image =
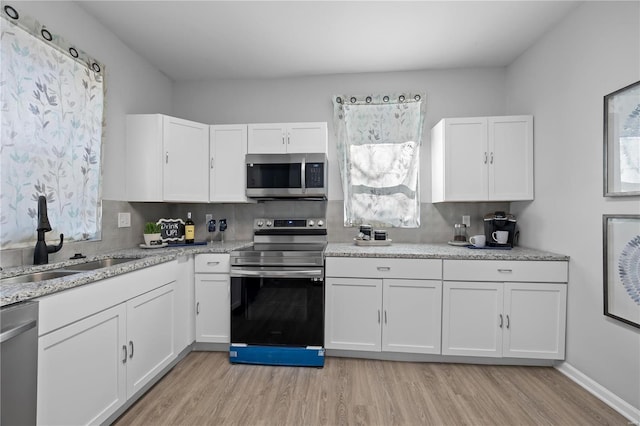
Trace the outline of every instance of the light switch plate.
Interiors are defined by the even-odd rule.
[[[462,218],[462,223],[466,225],[468,229],[470,226],[470,215],[463,215]]]
[[[119,212],[118,215],[118,228],[129,227],[131,226],[131,216],[129,212]]]

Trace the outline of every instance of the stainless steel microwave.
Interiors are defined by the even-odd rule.
[[[293,153],[291,154],[246,154],[246,197],[261,199],[294,198],[327,199],[327,188],[328,170],[326,153]]]

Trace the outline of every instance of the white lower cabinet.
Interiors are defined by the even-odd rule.
[[[40,298],[40,314],[39,318],[37,423],[44,425],[100,424],[106,420],[131,397],[153,379],[176,358],[180,348],[176,344],[177,319],[176,314],[176,293],[178,284],[175,278],[176,262],[168,262]]]
[[[37,423],[44,425],[63,425],[100,424],[113,412],[126,401],[126,356],[122,348],[126,346],[126,306],[121,304],[39,338]]]
[[[195,284],[196,342],[211,343],[230,343],[230,287],[229,264],[230,258],[228,254],[198,254],[195,258]]]
[[[444,271],[442,323],[442,355],[545,359],[564,359],[565,347],[567,281],[567,262],[509,262],[487,261],[444,261]],[[500,275],[507,279],[518,279],[522,282],[494,282]],[[477,281],[450,281],[446,278],[470,278]],[[538,278],[536,282],[526,279]]]
[[[442,283],[438,278],[441,273],[441,260],[411,259],[384,259],[362,258],[356,259],[328,258],[326,263],[325,328],[325,348],[331,349],[436,354],[440,354],[441,305]],[[353,278],[354,274],[366,277],[376,276],[384,278]]]

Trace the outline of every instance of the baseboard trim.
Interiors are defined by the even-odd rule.
[[[565,361],[559,365],[555,366],[557,370],[592,394],[618,412],[629,420],[631,424],[640,425],[640,409],[633,406],[622,399],[603,386],[598,383]]]

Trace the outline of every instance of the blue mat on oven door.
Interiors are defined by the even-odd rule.
[[[231,344],[229,354],[231,363],[266,365],[291,366],[316,367],[324,367],[324,348],[320,347],[292,347],[270,346],[238,345]]]

